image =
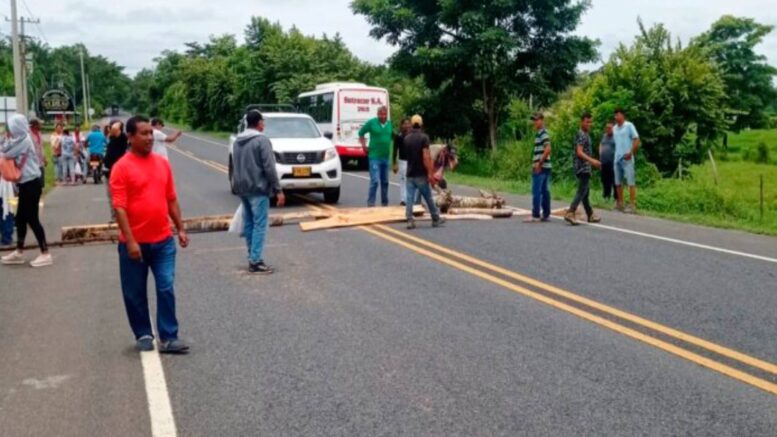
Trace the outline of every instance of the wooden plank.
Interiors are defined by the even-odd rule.
[[[119,231],[117,224],[99,224],[65,227],[61,228],[61,242],[89,242],[114,241],[118,239]],[[228,231],[233,215],[216,215],[187,218],[183,220],[186,231],[193,233],[218,232]],[[306,220],[312,220],[330,217],[333,213],[329,211],[307,211],[282,214],[270,214],[269,219],[269,225],[274,227]]]
[[[329,218],[313,222],[300,223],[300,227],[303,232],[318,230],[360,226],[374,224],[397,222],[401,222],[406,220],[404,207],[384,207],[382,208],[366,208],[335,210],[331,211],[333,215]],[[422,215],[424,210],[421,206],[415,205],[413,211],[413,215]]]

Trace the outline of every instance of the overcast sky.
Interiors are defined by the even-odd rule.
[[[51,46],[84,42],[90,51],[107,57],[126,67],[128,73],[133,74],[143,68],[152,66],[154,58],[164,49],[180,50],[187,41],[206,41],[210,34],[236,33],[242,42],[242,32],[251,15],[264,16],[287,27],[295,25],[304,33],[318,35],[340,33],[348,47],[359,57],[372,63],[382,63],[393,51],[392,47],[368,37],[369,26],[363,17],[352,14],[349,7],[350,0],[168,0],[151,2],[142,0],[18,0],[20,16],[34,16],[42,20],[39,26],[28,26],[28,32],[37,37],[44,36]],[[585,15],[577,32],[601,41],[600,52],[604,60],[620,42],[630,42],[637,32],[636,18],[640,15],[646,24],[664,22],[673,35],[685,40],[705,30],[721,15],[730,14],[755,18],[762,23],[777,25],[777,8],[773,0],[593,0],[593,6]],[[777,66],[777,32],[773,32],[759,49]],[[0,14],[10,16],[9,1],[0,1]],[[10,35],[9,23],[0,22],[0,35]]]

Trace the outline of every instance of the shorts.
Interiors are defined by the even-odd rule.
[[[614,166],[614,180],[616,186],[622,186],[624,177],[626,180],[626,184],[631,187],[636,185],[635,176],[635,170],[634,159],[632,156],[632,159],[627,161],[622,158],[616,159]]]

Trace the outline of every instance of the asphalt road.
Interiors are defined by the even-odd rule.
[[[437,230],[425,224],[411,234],[399,226],[303,233],[294,225],[270,230],[266,259],[278,269],[273,277],[246,276],[244,244],[232,234],[195,234],[190,248],[179,252],[176,284],[181,334],[194,348],[188,357],[161,357],[165,385],[151,396],[169,401],[178,436],[374,436],[657,435],[772,436],[777,428],[777,325],[777,239],[638,217],[604,214],[606,227],[522,224],[519,219],[450,223]],[[55,249],[55,267],[35,271],[28,268],[0,268],[0,436],[150,435],[165,417],[150,403],[148,364],[135,352],[121,301],[115,245]],[[232,213],[239,202],[228,193],[225,169],[227,150],[220,140],[186,135],[170,155],[185,216]],[[56,188],[45,201],[44,222],[51,237],[64,225],[104,222],[108,216],[102,185]],[[340,207],[364,206],[367,185],[362,172],[346,174]],[[510,196],[510,205],[526,208],[528,199]],[[294,200],[287,210],[307,210],[308,204]],[[391,187],[392,203],[399,199],[396,187]]]

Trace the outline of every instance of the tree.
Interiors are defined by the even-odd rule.
[[[437,101],[446,105],[464,105],[463,110],[486,120],[488,145],[495,149],[500,115],[512,97],[533,94],[539,99],[547,99],[551,93],[565,88],[575,77],[576,65],[596,59],[595,42],[587,38],[571,35],[579,23],[583,13],[590,5],[590,1],[554,0],[491,0],[476,2],[461,0],[432,1],[394,0],[356,0],[351,3],[353,11],[365,16],[373,27],[370,33],[376,39],[386,38],[389,43],[400,48],[391,61],[393,66],[414,76],[423,76],[426,83],[438,96]],[[459,130],[467,130],[468,126],[464,125]]]
[[[714,23],[709,31],[694,39],[693,43],[707,51],[720,68],[728,96],[727,104],[733,111],[733,121],[732,129],[737,130],[750,127],[755,128],[764,127],[768,124],[767,109],[777,98],[777,91],[773,84],[773,79],[777,73],[777,69],[767,64],[766,57],[755,52],[755,47],[762,43],[765,36],[772,32],[775,26],[759,24],[753,19],[725,15]]]
[[[595,136],[599,135],[604,124],[611,121],[615,107],[623,107],[638,129],[643,143],[642,154],[662,172],[669,173],[675,170],[681,157],[687,163],[700,162],[716,141],[728,128],[725,86],[716,66],[698,46],[683,47],[680,43],[673,44],[671,34],[660,24],[648,30],[639,22],[640,33],[632,47],[620,46],[601,70],[562,98],[552,109],[551,131],[558,140],[556,144],[571,146],[582,112],[592,111],[595,121]],[[554,161],[562,168],[570,163],[572,152],[554,154]]]

